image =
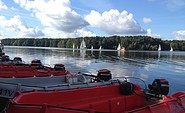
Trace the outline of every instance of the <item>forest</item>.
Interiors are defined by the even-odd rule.
[[[165,51],[166,49],[166,51],[170,50],[171,47],[173,47],[173,50],[181,51],[185,51],[185,41],[179,40],[163,40],[159,38],[154,38],[147,36],[116,36],[104,37],[97,36],[93,37],[89,37],[69,38],[60,38],[56,39],[52,38],[12,38],[2,39],[1,42],[6,46],[28,46],[45,47],[49,47],[68,48],[72,48],[74,43],[75,47],[75,48],[79,47],[82,40],[84,39],[85,42],[88,49],[89,48],[90,49],[92,45],[95,48],[93,49],[98,49],[101,45],[103,49],[116,49],[119,43],[121,44],[121,47],[123,47],[127,50],[149,50],[151,51],[158,50],[159,43],[161,45],[161,49]]]

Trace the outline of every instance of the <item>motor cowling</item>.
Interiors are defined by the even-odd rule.
[[[112,75],[110,70],[106,69],[102,69],[98,71],[97,78],[104,81],[108,81],[108,80],[112,79]]]
[[[31,66],[42,66],[42,64],[40,60],[36,59],[31,61]]]
[[[65,70],[65,66],[62,64],[55,64],[54,69],[60,71],[64,71]]]
[[[168,95],[169,91],[169,82],[165,79],[155,79],[152,84],[149,84],[148,86],[150,94],[151,93],[157,95]]]

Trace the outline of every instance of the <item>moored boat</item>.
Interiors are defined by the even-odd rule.
[[[80,49],[86,49],[86,44],[84,40],[85,39],[83,39],[80,45]]]
[[[131,83],[126,79],[122,80],[117,78],[113,79],[109,79],[111,74],[109,70],[99,70],[100,74],[97,74],[97,76],[85,74],[82,75],[87,76],[95,77],[95,82],[90,82],[88,87],[81,87],[85,84],[83,83],[79,85],[81,86],[65,90],[58,90],[47,92],[43,91],[21,92],[17,93],[17,96],[8,102],[3,112],[10,113],[25,113],[25,111],[29,113],[64,113],[62,112],[69,113],[159,113],[157,112],[166,113],[184,113],[185,111],[184,106],[185,108],[185,92],[177,92],[171,96],[167,96],[169,91],[169,84],[167,80],[163,79],[155,79],[151,85],[149,85],[147,90],[140,87],[140,85]],[[107,81],[102,81],[102,79],[105,80]]]
[[[161,45],[159,43],[158,50],[159,51],[161,51]]]
[[[89,87],[93,87],[97,85],[106,85],[111,83],[109,82],[106,83],[107,80],[108,82],[111,78],[111,74],[109,70],[105,70],[105,69],[103,70],[99,70],[97,76],[90,75],[78,73],[77,74],[73,74],[69,73],[64,76],[53,76],[35,77],[22,77],[18,78],[12,77],[14,78],[0,78],[0,88],[1,90],[0,97],[7,98],[14,98],[16,92],[28,92],[36,90],[43,91],[63,90],[67,90],[76,88],[80,87],[82,88]],[[102,81],[105,83],[101,84],[101,82]],[[6,93],[9,92],[11,93]],[[102,75],[103,73],[103,77]],[[89,84],[90,83],[92,84]]]
[[[70,73],[65,76],[56,76],[38,77],[34,77],[16,78],[0,78],[0,112],[3,108],[4,110],[4,106],[8,101],[16,96],[17,92],[21,93],[37,91],[45,92],[49,92],[57,90],[60,91],[78,89],[79,87],[81,88],[85,88],[96,87],[97,85],[102,86],[110,85],[112,83],[110,82],[105,82],[108,81],[111,77],[111,75],[109,71],[105,70],[100,70],[97,76],[87,75],[86,74],[82,75],[81,73],[75,74],[70,74]],[[108,75],[103,77],[99,77],[103,74],[104,74]],[[92,76],[95,79],[91,79]],[[97,83],[95,82],[93,81],[97,81]],[[102,81],[103,79],[103,82],[99,82]]]
[[[121,50],[121,46],[119,42],[117,49],[118,51]]]
[[[52,76],[66,75],[70,72],[66,70],[64,65],[62,64],[55,64],[54,68],[42,65],[41,61],[37,59],[34,60],[32,60],[31,64],[1,64],[0,67],[0,77],[17,77],[15,78],[20,77],[32,77],[36,76],[39,77],[43,76],[47,76],[54,75]]]

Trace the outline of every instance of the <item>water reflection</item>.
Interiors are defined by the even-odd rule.
[[[125,53],[125,51],[117,51],[119,57],[123,57]]]
[[[86,50],[80,50],[80,55],[84,61],[84,59],[86,54]]]
[[[158,59],[160,59],[161,55],[161,51],[158,51]]]
[[[40,59],[44,64],[48,64],[52,66],[57,63],[61,63],[65,64],[66,68],[70,71],[75,73],[80,71],[83,72],[91,72],[96,75],[97,70],[105,68],[111,70],[114,77],[120,77],[128,76],[137,77],[142,79],[146,81],[146,83],[150,83],[156,78],[164,78],[170,80],[170,94],[176,91],[180,91],[184,90],[185,82],[184,84],[185,62],[185,52],[179,52],[175,51],[171,52],[167,51],[127,51],[123,53],[116,51],[82,50],[71,49],[71,50],[47,48],[33,48],[5,47],[5,52],[12,58],[17,56],[21,57],[26,62],[30,63],[34,59]]]

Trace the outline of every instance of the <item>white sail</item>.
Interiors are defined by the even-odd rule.
[[[73,44],[73,50],[75,47],[74,42]]]
[[[80,49],[86,49],[86,45],[84,39],[83,39],[80,46]]]
[[[161,51],[161,45],[159,43],[158,51]]]
[[[121,50],[121,47],[120,42],[117,48],[117,50]]]
[[[173,51],[173,48],[171,47],[170,51]]]
[[[100,46],[99,49],[100,51],[102,48],[102,46]]]

